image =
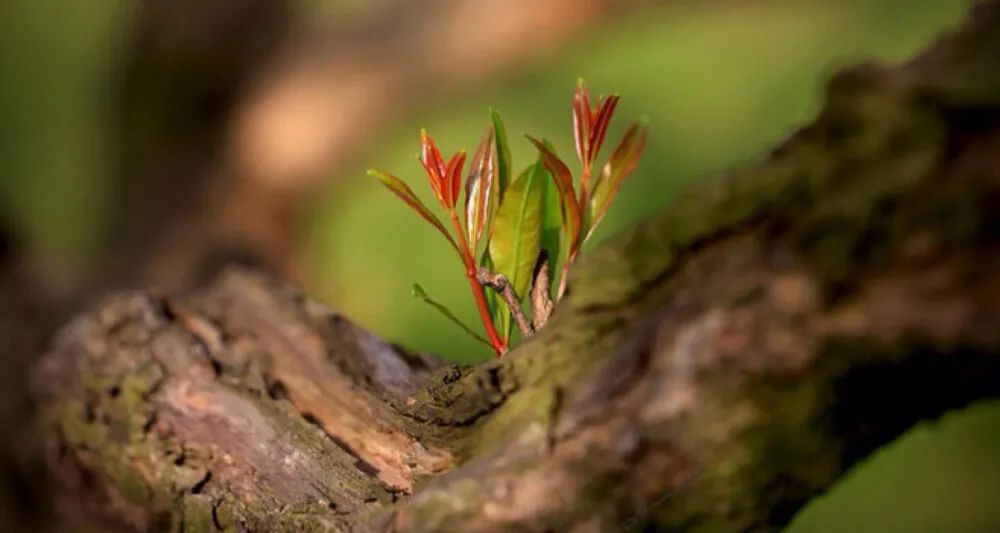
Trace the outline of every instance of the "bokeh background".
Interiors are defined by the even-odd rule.
[[[677,188],[717,170],[751,162],[819,109],[825,80],[839,67],[860,61],[899,62],[963,18],[970,0],[504,0],[369,0],[3,0],[0,4],[0,366],[0,424],[22,428],[31,413],[24,392],[24,370],[61,321],[108,290],[139,286],[181,291],[208,280],[224,263],[251,263],[283,275],[354,320],[403,346],[467,362],[490,356],[409,293],[415,280],[471,324],[477,323],[460,267],[443,240],[363,173],[374,165],[404,178],[431,204],[416,155],[419,128],[426,127],[445,151],[475,148],[492,105],[502,112],[512,137],[515,168],[527,165],[533,157],[522,131],[550,138],[561,153],[571,154],[569,95],[578,76],[596,92],[619,92],[623,98],[610,137],[617,137],[631,118],[647,114],[653,128],[645,155],[593,240],[600,241],[630,222],[666,205]],[[1000,531],[1000,404],[979,404],[916,429],[860,467],[827,495],[814,501],[795,519],[789,531]],[[12,430],[0,449],[5,474],[0,524],[44,504],[30,438]]]

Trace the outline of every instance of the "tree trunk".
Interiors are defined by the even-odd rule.
[[[667,530],[778,530],[810,496],[828,487],[854,463],[919,421],[977,399],[1000,396],[1000,82],[1000,5],[979,5],[967,25],[908,64],[892,69],[867,64],[838,74],[829,85],[826,106],[814,123],[794,134],[760,162],[690,188],[662,211],[585,254],[571,273],[570,291],[544,329],[503,358],[469,366],[449,365],[390,346],[285,285],[249,271],[233,270],[207,287],[182,296],[131,293],[114,296],[64,328],[34,372],[33,383],[61,514],[140,530],[231,531],[361,530],[374,531],[614,530],[652,525]]]

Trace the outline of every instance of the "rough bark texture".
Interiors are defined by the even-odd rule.
[[[689,189],[657,215],[585,254],[571,275],[571,291],[544,329],[502,359],[469,366],[446,365],[390,346],[288,287],[248,271],[232,271],[207,288],[179,297],[134,293],[115,296],[64,328],[34,372],[34,385],[62,512],[134,528],[196,531],[405,530],[410,531],[613,530],[654,525],[666,530],[729,531],[778,529],[810,497],[829,486],[855,462],[920,420],[978,399],[1000,396],[1000,103],[1000,7],[979,6],[963,30],[938,42],[912,63],[891,69],[868,64],[840,73],[830,82],[826,106],[814,123],[793,135],[760,162]]]

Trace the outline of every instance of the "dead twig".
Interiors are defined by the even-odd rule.
[[[535,331],[544,326],[552,312],[553,303],[549,293],[550,280],[549,273],[549,261],[547,251],[543,248],[538,256],[532,277],[533,281],[530,299],[531,303],[532,325]]]
[[[514,292],[505,276],[493,273],[482,267],[477,270],[477,280],[481,285],[490,287],[498,293],[503,299],[509,309],[522,336],[526,338],[534,333],[534,329],[527,319]]]

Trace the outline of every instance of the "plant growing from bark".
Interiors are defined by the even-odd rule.
[[[446,160],[426,130],[421,130],[419,159],[428,177],[430,185],[450,224],[443,223],[413,192],[407,184],[388,172],[374,169],[367,171],[445,237],[460,257],[487,338],[476,333],[440,303],[432,299],[418,283],[413,285],[413,294],[428,303],[476,339],[490,346],[499,357],[508,350],[514,324],[525,338],[544,325],[554,304],[566,293],[568,272],[580,249],[603,218],[625,178],[635,169],[649,131],[645,119],[633,123],[595,176],[596,163],[619,99],[618,95],[601,96],[593,107],[586,86],[579,80],[572,96],[573,139],[580,168],[578,180],[549,142],[529,136],[540,157],[512,179],[512,162],[505,128],[498,111],[490,110],[491,122],[473,156],[464,180],[465,204],[458,206],[466,153],[461,149]],[[529,306],[530,320],[521,305]]]

